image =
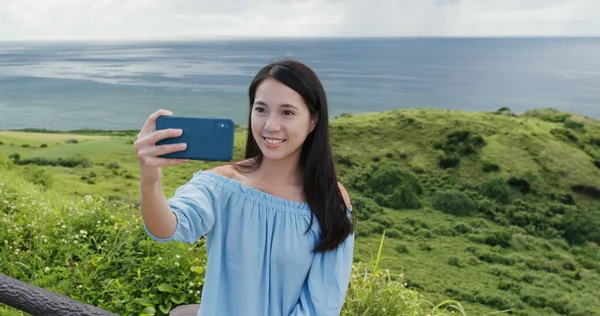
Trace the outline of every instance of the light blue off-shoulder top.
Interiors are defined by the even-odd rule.
[[[320,228],[315,216],[311,230],[305,234],[310,224],[311,212],[308,204],[284,199],[243,184],[239,181],[210,171],[197,171],[191,180],[177,189],[173,197],[167,200],[178,221],[176,230],[170,238],[159,238],[145,230],[155,241],[164,242],[173,240],[192,244],[206,234],[207,267],[198,316],[268,316],[273,315],[296,316],[328,316],[339,315],[343,305],[351,274],[354,245],[353,233],[335,250],[324,253],[315,253],[311,251],[318,242]],[[347,210],[347,216],[353,210],[351,205]]]

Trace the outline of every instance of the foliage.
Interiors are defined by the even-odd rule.
[[[483,315],[510,309],[514,315],[599,315],[600,299],[594,294],[600,291],[600,248],[598,244],[600,169],[600,121],[591,118],[545,109],[516,114],[505,108],[491,113],[481,113],[424,109],[408,109],[388,112],[344,115],[331,122],[331,136],[339,179],[348,189],[358,218],[354,274],[344,310],[347,314],[389,315],[401,308],[422,308],[420,312],[461,314],[459,306],[468,314]],[[150,243],[132,218],[139,203],[137,160],[131,149],[131,136],[97,131],[89,134],[0,132],[0,158],[15,154],[11,159],[0,159],[1,179],[13,189],[10,208],[2,208],[2,215],[11,221],[0,223],[0,243],[10,240],[7,246],[0,247],[0,270],[88,302],[107,304],[119,311],[126,307],[139,312],[144,308],[165,309],[170,299],[172,307],[178,306],[160,284],[169,284],[178,290],[177,295],[186,295],[185,304],[197,302],[203,275],[190,271],[192,266],[203,268],[203,245],[201,241],[190,250],[184,246]],[[165,194],[169,195],[195,171],[212,167],[215,163],[193,161],[180,166],[163,170]],[[14,163],[32,157],[40,157],[56,161],[77,156],[88,160],[90,164],[71,167]],[[234,160],[244,155],[244,128],[236,136]],[[94,245],[81,242],[90,238],[113,241],[100,246],[111,253],[93,252]],[[35,235],[43,235],[49,243],[35,249]],[[10,247],[13,240],[23,244],[17,256]],[[83,228],[89,236],[72,243]],[[86,195],[93,195],[94,206],[85,206]],[[110,276],[113,270],[124,273],[122,278]],[[38,258],[30,252],[44,249]],[[182,279],[194,278],[194,287]],[[11,207],[21,203],[30,203],[23,208]],[[51,271],[41,273],[49,262]],[[398,295],[407,299],[396,304]],[[142,280],[135,279],[139,268]],[[70,139],[77,139],[78,143],[65,143]],[[137,302],[144,298],[154,301]]]

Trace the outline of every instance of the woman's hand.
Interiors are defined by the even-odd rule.
[[[161,172],[161,168],[165,166],[178,165],[188,161],[185,159],[175,159],[156,157],[158,156],[174,152],[185,150],[186,144],[184,143],[156,146],[155,143],[161,140],[171,137],[179,137],[183,131],[179,129],[167,129],[154,131],[156,120],[161,115],[169,116],[174,114],[166,110],[159,110],[149,116],[139,133],[136,140],[133,144],[137,154],[140,171],[140,181],[146,183],[152,183],[160,181]]]

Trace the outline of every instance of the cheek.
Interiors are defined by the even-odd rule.
[[[264,123],[263,120],[259,117],[254,115],[250,117],[251,118],[252,134],[261,136],[264,125]]]

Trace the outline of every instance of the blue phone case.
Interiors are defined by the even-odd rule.
[[[171,158],[212,161],[229,161],[233,159],[234,139],[234,123],[231,119],[219,118],[197,117],[169,116],[159,116],[156,121],[155,129],[159,130],[171,128],[182,129],[183,133],[177,137],[169,137],[156,143],[157,146],[161,145],[179,143],[187,143],[187,148],[183,151],[175,152],[160,156],[164,158]]]

